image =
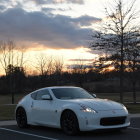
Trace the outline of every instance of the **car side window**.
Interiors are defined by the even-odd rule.
[[[37,92],[33,92],[31,95],[31,98],[35,100],[36,100],[36,98]]]
[[[50,95],[49,91],[45,89],[46,90],[41,90],[37,92],[36,100],[42,100],[42,96],[45,95]]]

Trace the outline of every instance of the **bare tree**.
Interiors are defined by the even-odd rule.
[[[124,55],[125,55],[124,51],[128,44],[126,42],[128,35],[131,31],[132,33],[134,29],[137,25],[137,16],[138,12],[135,9],[134,5],[136,1],[137,0],[133,0],[126,4],[125,4],[123,0],[115,0],[113,4],[107,6],[109,7],[105,8],[106,19],[103,25],[102,26],[102,30],[101,32],[99,31],[93,35],[93,42],[91,43],[91,47],[100,50],[98,49],[105,50],[109,50],[109,52],[110,54],[115,53],[119,54],[120,62],[120,101],[123,102],[123,86],[124,80],[123,76],[124,70]]]
[[[129,77],[131,82],[132,82],[133,90],[133,102],[136,103],[136,86],[138,79],[139,78],[137,78],[140,65],[140,32],[137,30],[133,32],[130,32],[130,36],[129,34],[127,42],[129,42],[126,50],[125,51],[126,56],[125,56],[127,61],[126,61],[128,64]]]
[[[88,70],[87,71],[88,67],[85,62],[83,58],[78,58],[80,59],[76,59],[74,65],[72,67],[72,73],[74,76],[75,82],[79,84],[79,86],[83,87],[83,82],[86,81],[86,76],[85,76]]]
[[[41,75],[44,75],[46,70],[47,58],[44,54],[40,54],[40,55],[36,57],[37,61],[36,66],[35,66],[38,71],[39,71]]]
[[[54,66],[54,73],[57,74],[61,74],[63,69],[64,63],[63,58],[59,57],[60,58],[54,58],[53,64]]]
[[[41,86],[45,86],[45,85],[47,81],[47,79],[49,79],[51,75],[57,71],[57,72],[60,71],[61,71],[61,69],[59,64],[58,62],[60,61],[55,61],[53,57],[52,56],[48,56],[45,54],[42,53],[40,54],[36,57],[36,62],[35,67],[39,72],[41,82]]]
[[[14,59],[14,54],[15,44],[11,41],[6,42],[0,41],[0,61],[1,65],[4,70],[6,75],[7,75],[7,66],[9,65],[13,65]]]
[[[62,76],[63,68],[64,64],[63,57],[55,57],[53,60],[53,67],[54,65],[53,70],[54,81],[55,81],[57,85],[61,85],[61,82],[64,82],[62,80]]]
[[[15,81],[14,83],[15,78],[12,76],[14,71],[14,67],[22,67],[23,69],[23,65],[24,61],[23,62],[24,55],[24,51],[21,50],[21,48],[16,47],[15,43],[13,41],[9,41],[5,42],[4,41],[0,41],[0,63],[5,72],[6,77],[9,78],[8,80],[10,91],[10,92],[12,95],[12,103],[14,103],[14,91]]]
[[[54,64],[52,56],[49,57],[42,53],[40,54],[36,57],[36,63],[35,68],[39,71],[40,75],[45,76],[43,75],[48,75],[53,73],[54,69],[53,62]]]
[[[78,73],[81,74],[85,72],[86,68],[84,64],[84,63],[83,59],[79,58],[80,59],[77,59],[73,67],[73,71],[74,73]]]
[[[20,47],[16,47],[16,45],[13,41],[9,41],[5,42],[4,41],[0,41],[0,63],[5,72],[5,75],[7,75],[7,68],[9,65],[23,67],[25,61],[24,60],[24,49]]]

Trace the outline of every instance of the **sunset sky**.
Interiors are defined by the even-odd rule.
[[[26,50],[26,58],[30,57],[30,62],[33,63],[34,59],[38,54],[43,53],[47,55],[56,56],[62,56],[65,64],[74,63],[69,61],[71,59],[88,59],[86,63],[91,63],[91,60],[98,56],[97,54],[88,48],[90,41],[91,35],[94,31],[96,26],[105,16],[104,11],[104,7],[114,0],[0,0],[0,40],[13,40],[17,46],[23,46]],[[137,0],[136,6],[140,6],[140,0]],[[130,0],[124,0],[126,5]]]

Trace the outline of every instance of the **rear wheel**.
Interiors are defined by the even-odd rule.
[[[21,107],[17,109],[16,115],[16,119],[18,127],[23,128],[27,128],[28,127],[27,120],[27,116],[25,111],[24,108]]]
[[[67,111],[66,111],[62,114],[61,121],[61,127],[64,132],[68,135],[76,135],[79,131],[79,127],[78,120],[74,112],[73,112],[69,110]]]

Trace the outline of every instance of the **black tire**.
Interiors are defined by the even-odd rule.
[[[17,124],[19,128],[27,128],[28,127],[27,120],[27,116],[25,111],[24,108],[21,107],[17,109],[16,114],[16,118]]]
[[[62,114],[61,121],[61,127],[65,134],[70,135],[74,135],[78,134],[79,130],[79,126],[77,117],[74,112],[73,112],[69,110],[67,111],[66,111]]]

